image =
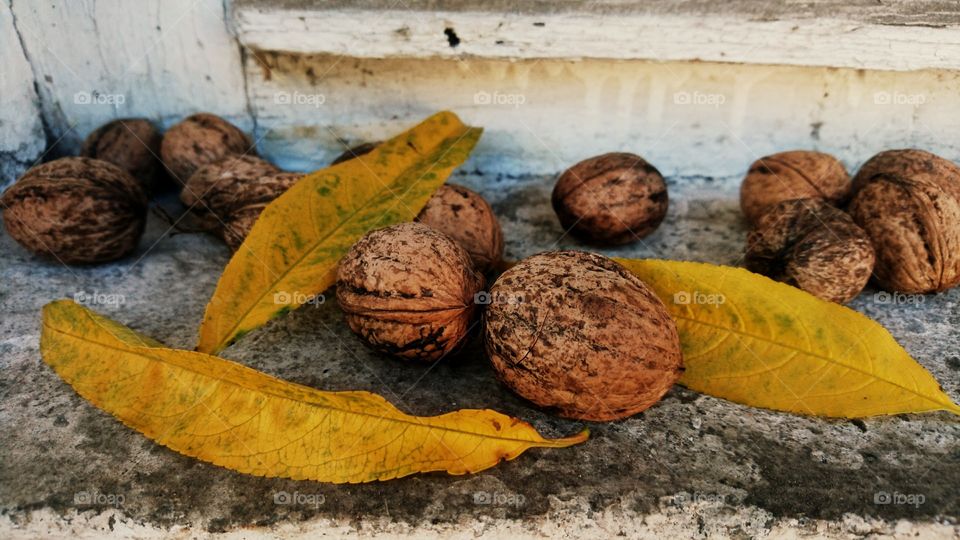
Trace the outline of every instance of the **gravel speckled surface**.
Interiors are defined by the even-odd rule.
[[[896,416],[859,421],[821,420],[749,408],[676,387],[653,408],[621,422],[589,425],[592,435],[587,443],[565,450],[532,450],[513,461],[473,476],[419,475],[383,484],[339,485],[250,477],[185,457],[152,443],[80,398],[39,360],[39,311],[47,301],[82,294],[99,311],[171,346],[192,349],[201,315],[230,252],[216,238],[199,235],[162,236],[167,227],[153,216],[137,254],[114,264],[68,268],[30,256],[5,235],[0,236],[0,431],[0,534],[29,536],[45,530],[66,536],[110,532],[156,537],[168,530],[187,536],[243,529],[244,536],[326,533],[445,535],[456,529],[465,538],[481,533],[512,538],[540,535],[719,536],[745,537],[788,533],[863,536],[878,534],[951,538],[960,535],[960,424],[947,413]],[[329,290],[324,304],[302,308],[250,334],[223,352],[223,356],[291,381],[329,390],[363,389],[379,393],[408,413],[430,415],[465,407],[488,407],[529,420],[546,435],[574,434],[585,424],[546,416],[506,390],[495,379],[476,342],[460,355],[430,367],[399,363],[370,352],[348,330]],[[671,206],[664,224],[641,244],[602,251],[607,255],[669,258],[738,265],[746,233],[737,205],[737,179],[668,178]],[[960,289],[895,305],[869,287],[851,306],[880,322],[937,378],[955,402],[960,398]],[[586,248],[562,232],[549,204],[552,177],[495,178],[461,175],[453,179],[487,196],[503,225],[508,260],[554,248]],[[922,496],[922,504],[876,504],[880,493]],[[274,503],[280,492],[301,494],[296,504]]]

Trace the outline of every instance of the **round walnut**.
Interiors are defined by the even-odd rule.
[[[856,225],[849,215],[820,199],[796,199],[781,202],[762,215],[748,237],[746,264],[750,270],[793,285],[825,300],[841,303],[845,303],[857,296],[864,288],[874,268],[875,256],[870,240],[865,231]]]
[[[466,249],[477,269],[484,273],[493,270],[501,263],[504,247],[501,227],[492,209],[485,199],[475,192],[455,184],[445,184],[438,189],[418,215],[416,220],[447,235]]]
[[[142,182],[148,194],[160,192],[163,188],[165,179],[159,159],[162,136],[148,120],[140,118],[117,119],[100,127],[89,134],[82,144],[80,155],[113,163]]]
[[[885,152],[868,161],[857,175],[855,192],[848,208],[850,215],[869,235],[877,255],[875,274],[880,285],[889,290],[907,293],[926,293],[946,290],[960,283],[960,169],[952,163],[927,152],[908,150]]]
[[[490,291],[490,302],[484,315],[486,349],[499,379],[521,396],[562,416],[585,420],[603,421],[624,418],[644,410],[658,401],[678,379],[683,369],[677,328],[660,299],[637,277],[612,260],[599,255],[576,251],[556,251],[539,254],[524,260],[500,276]]]
[[[211,212],[223,218],[235,204],[237,200],[247,201],[250,197],[246,192],[256,186],[259,178],[281,172],[278,168],[259,157],[247,155],[228,155],[210,163],[200,166],[184,185],[180,195],[180,200],[192,210],[199,213]]]
[[[603,245],[625,244],[647,236],[655,230],[665,217],[668,206],[667,188],[663,178],[657,169],[637,155],[626,153],[608,153],[579,162],[567,170],[559,177],[552,194],[552,204],[563,228],[585,241]]]
[[[104,161],[80,157],[66,157],[31,168],[2,195],[4,225],[12,238],[32,252],[51,256],[64,263],[77,264],[105,262],[122,257],[135,248],[143,232],[146,218],[147,198],[140,183],[119,167]]]
[[[781,201],[794,199],[821,198],[837,206],[842,205],[850,196],[850,178],[844,166],[835,158],[828,154],[812,151],[788,151],[760,158],[752,164],[741,186],[740,201],[742,211],[750,225],[754,226],[761,215]]]
[[[238,128],[220,117],[207,113],[199,113],[190,116],[170,128],[164,135],[161,146],[161,156],[163,162],[175,180],[181,184],[185,183],[199,167],[230,154],[256,154],[251,139]]]
[[[226,213],[221,230],[222,237],[231,250],[236,251],[249,233],[264,208],[288,189],[302,177],[301,173],[279,172],[258,178],[255,184],[246,189],[243,197],[236,200],[234,206]]]
[[[441,233],[420,223],[405,223],[370,232],[358,241],[340,262],[337,278],[337,299],[350,328],[374,349],[403,359],[427,361],[436,361],[453,351],[465,340],[474,321],[476,312],[475,296],[483,287],[483,277],[474,270],[468,254],[460,245]]]

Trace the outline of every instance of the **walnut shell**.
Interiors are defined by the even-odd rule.
[[[362,143],[346,150],[333,160],[330,165],[335,165],[369,153],[377,147],[382,141],[377,141],[373,142]]]
[[[105,262],[122,257],[135,248],[144,230],[147,207],[146,195],[140,183],[125,171],[109,162],[83,157],[66,157],[31,168],[3,194],[2,200],[4,224],[10,236],[27,249],[35,253],[49,255],[64,263],[77,264]]]
[[[768,210],[780,202],[786,200],[812,198],[820,198],[840,207],[849,197],[851,190],[850,177],[843,165],[835,158],[829,154],[812,151],[788,151],[767,156],[759,159],[752,164],[741,186],[740,195],[741,209],[750,225],[754,226],[760,217]]]
[[[855,224],[850,216],[821,199],[796,199],[780,202],[760,217],[754,230],[749,234],[745,261],[749,269],[795,286],[825,300],[841,303],[845,303],[857,296],[866,285],[874,268],[875,254],[866,232]]]
[[[485,199],[474,191],[456,184],[445,184],[438,189],[417,216],[416,220],[445,234],[463,246],[470,255],[475,267],[483,273],[490,271],[497,267],[502,260],[504,247],[502,229],[492,209]]]
[[[112,121],[96,129],[87,136],[82,145],[79,155],[113,163],[142,182],[148,194],[157,193],[165,187],[166,179],[159,159],[162,136],[149,120],[138,118],[126,118]]]
[[[419,223],[405,223],[373,231],[361,238],[340,262],[337,278],[337,299],[350,328],[376,350],[404,359],[427,361],[436,361],[453,351],[465,340],[475,320],[476,309],[475,296],[483,287],[483,276],[474,270],[468,253],[458,244],[438,231]]]
[[[236,201],[239,205],[242,201],[243,206],[234,206],[226,213],[221,230],[222,237],[232,251],[236,251],[249,233],[262,211],[270,202],[288,189],[302,177],[301,173],[280,172],[258,178],[256,183],[246,189],[243,198]]]
[[[677,328],[660,299],[637,277],[612,260],[599,255],[576,251],[553,251],[527,258],[500,276],[490,291],[491,303],[487,306],[484,316],[486,350],[499,379],[521,396],[562,416],[586,420],[602,421],[620,419],[643,411],[658,401],[679,378],[683,369]]]
[[[956,165],[926,152],[912,150],[883,153],[868,161],[857,175],[856,191],[848,209],[852,217],[869,235],[877,255],[875,274],[880,285],[889,290],[907,293],[926,293],[946,290],[960,283],[960,174]]]
[[[667,188],[663,178],[658,170],[639,156],[628,153],[608,153],[579,162],[565,171],[558,179],[552,194],[552,204],[563,228],[579,238],[589,242],[605,245],[625,244],[647,236],[655,230],[665,217],[668,206]]]
[[[243,154],[256,155],[256,151],[250,138],[237,127],[216,115],[205,113],[199,113],[190,116],[170,128],[164,135],[161,146],[162,161],[173,177],[180,185],[184,184],[200,166],[217,160],[229,154]]]
[[[184,185],[180,195],[180,200],[192,210],[199,213],[211,212],[223,218],[240,199],[242,205],[248,202],[251,196],[246,191],[257,185],[259,178],[281,172],[278,168],[259,157],[246,155],[228,155],[210,163],[200,166]]]

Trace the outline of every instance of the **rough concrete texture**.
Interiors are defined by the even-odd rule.
[[[363,534],[377,536],[525,538],[548,534],[564,537],[711,537],[800,536],[953,538],[960,534],[960,424],[946,413],[889,417],[857,421],[815,419],[745,407],[676,387],[653,408],[624,421],[590,425],[592,436],[585,444],[562,450],[533,450],[512,461],[473,476],[419,475],[385,483],[340,485],[251,477],[194,460],[157,445],[85,402],[41,362],[38,347],[40,309],[47,301],[83,293],[93,308],[171,346],[192,349],[203,310],[229,254],[215,238],[197,235],[161,236],[167,226],[154,218],[137,254],[112,265],[68,268],[29,255],[4,234],[0,239],[0,307],[3,313],[0,330],[0,537],[103,535],[202,537],[223,533],[232,538]],[[463,353],[431,367],[405,364],[371,353],[349,332],[329,290],[326,304],[298,310],[250,334],[222,355],[285,379],[327,390],[362,389],[380,393],[405,411],[428,416],[463,407],[490,407],[527,420],[548,436],[571,434],[585,425],[541,413],[497,383],[476,342]],[[611,255],[671,258],[737,264],[746,235],[736,203],[737,179],[668,179],[672,203],[665,223],[641,244],[605,251]],[[935,376],[955,401],[960,397],[960,288],[910,304],[886,304],[869,288],[852,305],[880,322]],[[562,232],[549,204],[552,177],[495,178],[460,175],[454,178],[488,197],[504,226],[508,258],[517,259],[553,247],[584,248]],[[923,497],[922,504],[875,504],[879,492]],[[286,491],[296,504],[274,503]]]

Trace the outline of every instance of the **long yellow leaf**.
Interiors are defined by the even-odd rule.
[[[862,314],[835,303],[823,301],[803,291],[742,269],[691,262],[617,259],[656,291],[678,324],[686,370],[680,382],[691,389],[747,405],[810,415],[850,418],[942,410],[960,414],[960,409],[942,390],[935,379],[903,349],[883,327]]]
[[[453,113],[441,111],[413,128],[379,145],[367,155],[307,175],[265,209],[227,266],[207,307],[201,327],[197,350],[213,354],[221,350],[243,334],[262,325],[278,314],[308,302],[335,282],[336,265],[352,244],[372,229],[412,220],[456,166],[465,161],[481,134],[482,129],[465,126]]]
[[[361,482],[390,479],[427,471],[446,471],[452,474],[474,473],[515,457],[532,447],[564,447],[585,441],[587,432],[561,439],[545,440],[529,424],[490,410],[462,410],[434,417],[417,417],[404,414],[378,395],[360,391],[326,392],[280,380],[236,363],[197,352],[170,349],[73,302],[64,299],[44,306],[41,348],[44,361],[87,400],[158,443],[186,455],[249,474],[333,482]]]

